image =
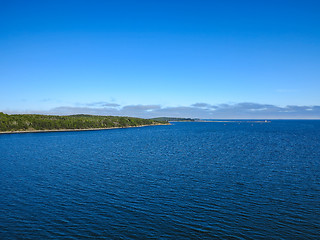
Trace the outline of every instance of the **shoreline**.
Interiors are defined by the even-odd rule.
[[[241,122],[250,123],[269,123],[272,121],[268,120],[210,120],[206,121],[197,121],[200,122],[235,122],[240,123],[238,122],[243,123]]]
[[[89,131],[108,130],[117,129],[134,128],[143,127],[154,126],[158,126],[171,125],[170,123],[166,124],[159,123],[161,124],[143,125],[134,126],[118,127],[100,128],[95,128],[77,129],[57,129],[39,130],[26,130],[12,131],[8,131],[0,132],[0,134],[11,134],[28,133],[38,133],[57,132],[74,132],[85,131]]]
[[[270,120],[207,120],[209,121],[203,120],[198,120],[196,121],[168,121],[171,122],[188,122],[197,123],[201,122],[201,123],[206,122],[223,123],[230,122],[243,123],[241,122],[250,123],[269,123],[272,121]]]

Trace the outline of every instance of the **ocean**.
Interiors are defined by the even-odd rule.
[[[83,239],[87,238],[100,239],[320,239],[320,121],[312,120],[275,120],[267,123],[261,122],[178,122],[168,126],[155,126],[135,128],[94,131],[5,134],[0,135],[0,239]]]

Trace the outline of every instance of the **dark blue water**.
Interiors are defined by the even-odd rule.
[[[246,239],[320,239],[320,121],[273,121],[269,123],[175,123],[171,126],[159,126],[139,128],[78,132],[12,134],[0,135],[0,239],[79,239],[84,238],[107,239],[211,239],[215,238]]]

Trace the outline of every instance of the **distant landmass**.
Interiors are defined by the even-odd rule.
[[[26,114],[20,114],[10,115],[0,112],[0,132],[4,133],[9,132],[27,132],[46,131],[83,130],[117,128],[133,127],[154,125],[169,124],[168,121],[162,120],[150,119],[146,119],[130,117],[108,116],[78,115],[62,116],[48,115]]]
[[[187,122],[185,121],[190,122],[199,121],[199,119],[187,118],[183,118],[167,117],[158,117],[156,118],[152,118],[152,120],[159,121],[163,121],[167,122],[172,121]]]
[[[247,122],[254,123],[252,122],[264,123],[268,123],[272,121],[268,120],[250,119],[208,119],[190,118],[184,118],[166,117],[159,117],[155,118],[152,118],[152,120],[170,122]]]

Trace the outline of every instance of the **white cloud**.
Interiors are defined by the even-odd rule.
[[[146,118],[159,117],[183,117],[209,119],[320,119],[320,106],[302,106],[290,105],[283,107],[267,104],[250,103],[222,104],[215,105],[204,103],[196,103],[190,106],[168,107],[164,107],[160,105],[131,105],[121,106],[114,103],[99,102],[95,103],[86,104],[82,107],[61,106],[47,111],[34,111],[30,110],[26,111],[4,111],[7,113],[32,113],[45,114],[64,115],[81,114],[104,115],[130,116]]]

